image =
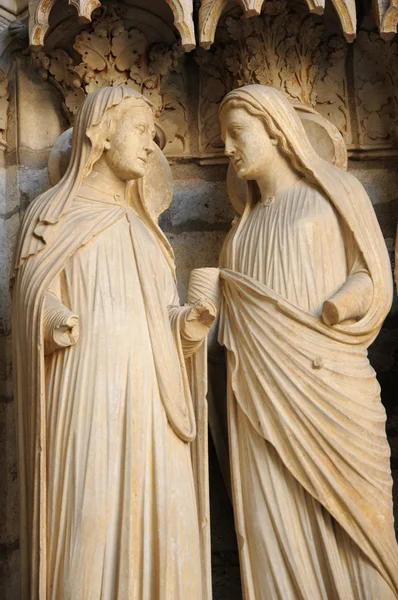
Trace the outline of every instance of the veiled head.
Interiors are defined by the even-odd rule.
[[[120,86],[103,88],[92,93],[84,101],[79,111],[74,128],[73,146],[77,146],[75,154],[79,154],[78,146],[84,144],[87,137],[91,144],[91,151],[85,169],[85,176],[89,174],[93,166],[101,157],[105,153],[106,162],[119,178],[125,181],[142,177],[145,173],[147,160],[153,149],[153,140],[155,133],[155,124],[150,102],[136,91],[130,88]]]
[[[263,120],[249,113],[244,106],[235,105],[231,102],[229,106],[227,104],[221,114],[221,132],[225,147],[225,153],[230,159],[234,167],[239,178],[246,179],[257,179],[268,168],[273,164],[278,153],[277,144],[277,139],[271,136],[264,125]]]
[[[314,151],[298,116],[294,108],[284,95],[274,88],[255,84],[241,87],[227,94],[220,106],[220,116],[222,135],[225,142],[226,154],[230,157],[239,177],[246,179],[256,179],[264,170],[275,167],[282,157],[289,162],[294,169],[303,171],[306,164],[314,159]]]
[[[108,133],[104,132],[105,137],[104,144],[104,157],[111,170],[122,180],[126,181],[143,177],[146,171],[149,155],[154,151],[153,140],[155,133],[155,126],[152,111],[143,101],[128,98],[117,108],[112,111],[111,117],[113,125]]]

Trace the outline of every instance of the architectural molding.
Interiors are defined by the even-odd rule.
[[[201,6],[199,12],[199,42],[201,47],[208,49],[213,44],[215,36],[216,29],[224,11],[231,4],[229,0],[202,0]],[[356,26],[356,15],[355,0],[332,0],[340,20],[343,33],[347,41],[351,41],[355,38]],[[272,3],[264,0],[235,0],[236,4],[241,7],[245,18],[248,18],[260,15],[261,11]],[[323,14],[325,6],[325,0],[306,0],[309,11],[316,14]]]
[[[29,33],[30,45],[35,49],[39,49],[43,47],[46,34],[49,29],[49,18],[51,11],[58,0],[29,0]],[[192,0],[165,0],[173,12],[174,20],[174,24],[181,37],[181,44],[185,51],[190,51],[196,46],[193,19],[193,9]],[[68,0],[68,3],[76,8],[77,16],[90,22],[94,10],[101,6],[101,0]]]

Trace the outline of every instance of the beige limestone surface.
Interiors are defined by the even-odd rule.
[[[32,203],[23,222],[15,257],[13,325],[15,386],[17,407],[21,506],[21,597],[32,600],[106,598],[175,599],[211,599],[208,497],[205,339],[215,316],[215,305],[203,298],[180,308],[175,281],[172,249],[156,223],[158,216],[170,204],[172,188],[169,165],[153,141],[155,126],[149,103],[133,89],[107,87],[87,97],[75,123],[71,160],[63,179]]]
[[[389,449],[385,433],[385,411],[380,402],[379,387],[367,357],[367,348],[378,332],[390,306],[392,291],[390,267],[386,248],[368,196],[356,178],[322,160],[313,149],[294,110],[281,93],[272,88],[252,84],[229,93],[223,101],[220,114],[225,150],[239,178],[247,181],[246,205],[226,238],[220,261],[223,297],[219,337],[228,354],[228,414],[232,488],[244,599],[349,598],[364,600],[397,598],[398,554],[393,525]]]

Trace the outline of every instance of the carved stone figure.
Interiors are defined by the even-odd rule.
[[[171,202],[171,174],[167,161],[153,141],[155,127],[150,103],[137,92],[125,86],[104,88],[89,95],[80,108],[74,127],[71,159],[64,177],[30,206],[25,217],[16,250],[13,313],[15,385],[17,399],[21,496],[21,522],[22,598],[34,600],[175,600],[211,598],[210,576],[204,340],[216,313],[210,301],[199,299],[194,304],[180,307],[175,283],[172,249],[157,224],[157,217]]]
[[[249,85],[228,93],[219,109],[225,148],[239,178],[246,181],[246,203],[225,241],[220,263],[223,296],[219,338],[228,351],[228,409],[232,490],[245,598],[250,600],[345,599],[367,600],[396,598],[398,593],[398,555],[393,526],[389,449],[385,432],[385,411],[380,401],[378,381],[367,357],[367,348],[377,334],[390,307],[392,291],[391,269],[384,241],[367,193],[354,177],[324,161],[315,153],[293,108],[281,92],[267,86]]]

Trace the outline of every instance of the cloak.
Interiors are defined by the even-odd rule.
[[[398,552],[394,533],[391,490],[392,484],[389,461],[390,452],[385,433],[385,413],[380,401],[380,389],[367,357],[367,348],[376,336],[391,305],[392,293],[391,267],[383,238],[369,198],[357,179],[323,160],[312,150],[299,120],[283,95],[270,88],[254,85],[235,90],[227,96],[228,101],[236,99],[253,114],[267,113],[273,126],[285,135],[289,146],[285,150],[310,180],[324,192],[351,232],[365,260],[374,288],[373,298],[367,313],[359,320],[329,327],[318,317],[290,303],[265,285],[234,270],[233,238],[226,242],[221,272],[223,293],[219,339],[228,350],[230,385],[229,409],[231,461],[238,524],[240,520],[241,495],[239,467],[236,463],[236,427],[233,403],[233,396],[258,433],[273,445],[284,464],[309,494],[319,501],[358,545],[398,596]],[[247,205],[239,223],[230,235],[237,236],[251,209],[252,183],[247,186]],[[243,550],[243,562],[248,559]]]
[[[82,167],[86,164],[91,151],[88,140],[84,140],[81,154],[77,157],[75,149],[68,170],[59,184],[38,198],[27,210],[16,249],[13,288],[13,353],[17,419],[20,487],[21,495],[21,568],[22,576],[21,597],[31,600],[45,600],[47,583],[46,561],[46,471],[46,413],[43,324],[42,315],[45,295],[49,287],[71,256],[91,240],[120,219],[128,218],[130,209],[118,203],[97,202],[95,208],[83,203],[73,203],[82,180]],[[198,517],[200,525],[204,598],[210,600],[211,595],[207,439],[206,371],[206,343],[202,345],[198,352],[184,361],[180,337],[181,319],[170,317],[166,307],[162,309],[154,287],[148,279],[144,261],[136,260],[148,316],[149,330],[161,398],[169,423],[180,439],[191,443],[192,465],[197,495]],[[139,216],[154,235],[174,276],[174,257],[169,243],[157,224],[157,217],[171,202],[171,175],[169,165],[158,148],[149,159],[147,176],[131,185],[137,186]],[[179,358],[178,365],[172,358],[175,354],[175,347]]]

